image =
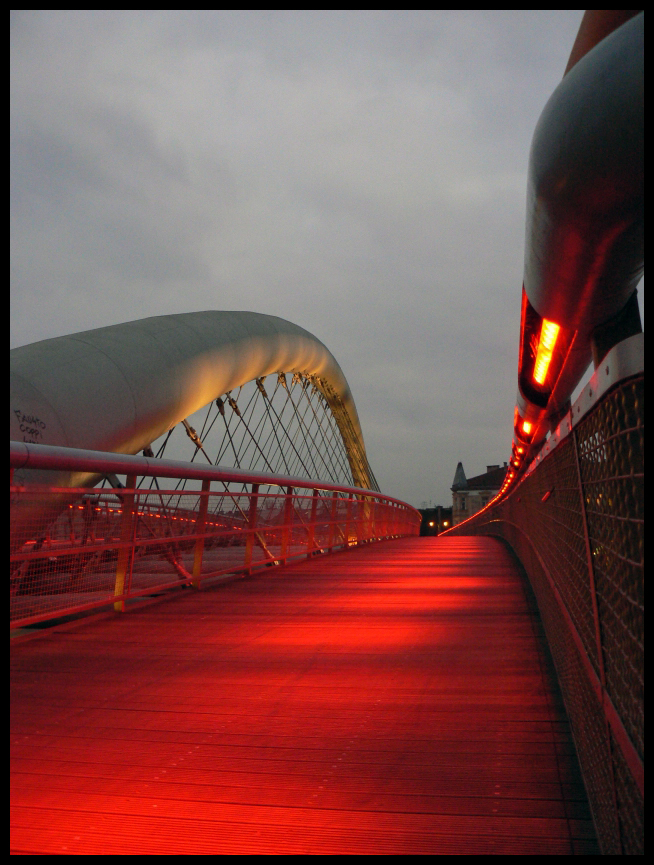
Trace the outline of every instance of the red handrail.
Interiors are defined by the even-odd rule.
[[[135,456],[10,442],[10,466],[15,472],[11,489],[11,618],[12,628],[113,603],[116,611],[123,611],[127,600],[175,586],[190,585],[199,588],[206,579],[240,577],[261,568],[382,539],[419,533],[421,514],[408,504],[375,491],[320,481]],[[202,489],[139,489],[137,477],[202,481]],[[126,474],[127,485],[118,489],[94,489],[89,486],[105,474]]]

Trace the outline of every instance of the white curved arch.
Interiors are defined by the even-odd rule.
[[[46,340],[11,351],[11,439],[128,454],[138,453],[174,425],[222,394],[256,378],[276,372],[299,372],[310,378],[327,399],[342,436],[356,486],[370,489],[371,481],[359,419],[349,386],[336,360],[323,343],[305,329],[278,317],[249,312],[206,311],[153,317]]]

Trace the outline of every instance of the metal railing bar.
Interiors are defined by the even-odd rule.
[[[133,473],[139,476],[154,476],[160,478],[200,480],[206,479],[243,484],[256,483],[274,486],[291,486],[295,488],[328,490],[349,493],[369,495],[410,508],[416,514],[420,513],[400,499],[382,494],[378,491],[313,479],[214,466],[203,467],[186,462],[69,448],[12,441],[10,445],[10,464],[12,468],[42,468],[98,474],[104,471],[125,475]],[[63,488],[55,488],[56,492],[88,494],[91,488]],[[189,495],[198,493],[179,493],[173,489],[172,494]]]

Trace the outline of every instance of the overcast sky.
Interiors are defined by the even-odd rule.
[[[149,316],[209,309],[250,310],[284,317],[310,330],[332,350],[353,389],[372,466],[383,491],[418,505],[423,501],[451,504],[450,486],[459,459],[469,477],[509,458],[515,404],[527,169],[530,141],[538,116],[562,75],[584,11],[135,11],[19,11],[11,18],[12,120],[12,346]]]

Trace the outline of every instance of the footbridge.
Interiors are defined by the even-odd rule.
[[[635,293],[642,271],[643,13],[597,10],[586,14],[564,78],[545,108],[535,132],[530,163],[522,311],[511,461],[501,491],[483,510],[436,538],[419,537],[420,513],[378,489],[353,397],[339,363],[315,336],[288,321],[255,313],[211,312],[161,316],[43,341],[12,351],[11,438],[10,622],[12,630],[12,853],[24,855],[637,855],[643,853],[644,340]],[[591,361],[595,373],[576,401],[570,399]]]

